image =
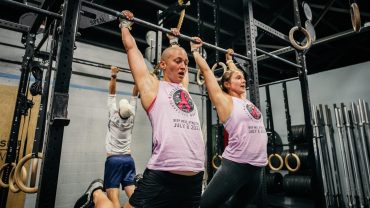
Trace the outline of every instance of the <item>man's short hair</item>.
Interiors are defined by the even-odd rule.
[[[165,49],[162,53],[161,58],[161,60],[167,60],[170,55],[172,51],[177,50],[182,50],[186,53],[185,49],[179,46],[177,47],[169,47]]]

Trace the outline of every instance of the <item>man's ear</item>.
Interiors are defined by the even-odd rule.
[[[162,60],[161,60],[159,64],[161,70],[162,69],[164,71],[166,67],[166,62]]]

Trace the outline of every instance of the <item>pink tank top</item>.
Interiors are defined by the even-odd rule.
[[[261,167],[267,165],[267,136],[264,124],[262,115],[258,108],[248,100],[245,100],[234,97],[232,97],[233,103],[233,109],[229,118],[225,123],[224,126],[229,135],[229,140],[228,145],[225,149],[222,156],[227,159],[239,163],[248,163],[248,164]]]
[[[205,154],[205,147],[202,135],[197,109],[192,99],[187,91],[183,88],[181,84],[172,83],[164,81],[160,81],[159,89],[157,96],[148,110],[148,114],[153,128],[153,153],[148,163],[147,168],[155,170],[170,171],[191,171],[198,172],[204,170]]]

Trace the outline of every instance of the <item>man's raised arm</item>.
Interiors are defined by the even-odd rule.
[[[144,58],[137,46],[135,41],[131,34],[129,29],[132,24],[131,20],[133,19],[133,14],[129,11],[126,10],[121,13],[129,20],[120,18],[120,24],[122,39],[123,44],[125,48],[127,54],[129,66],[131,70],[134,79],[139,91],[140,91],[142,103],[144,108],[147,109],[150,105],[153,99],[155,98],[158,87],[158,80],[151,76],[146,64],[145,63]]]

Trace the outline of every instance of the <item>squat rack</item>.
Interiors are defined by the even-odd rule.
[[[35,31],[37,31],[42,21],[41,17],[43,15],[39,15],[35,20],[35,24],[40,24],[37,26],[30,27],[10,22],[3,20],[0,21],[1,27],[15,31],[28,33],[27,37],[25,37],[26,42],[25,53],[21,65],[21,77],[18,89],[16,104],[14,112],[12,125],[10,134],[5,162],[9,164],[15,160],[17,145],[18,134],[19,132],[20,119],[22,115],[22,109],[25,101],[27,103],[27,98],[25,94],[27,86],[29,74],[29,65],[32,58],[34,52],[35,40]],[[1,188],[0,193],[0,206],[5,208],[8,194],[8,189]],[[4,182],[8,183],[9,177],[10,168],[8,165],[4,170],[3,176],[2,178]],[[44,15],[53,15],[56,13],[46,12]],[[53,5],[51,4],[44,4],[45,8]],[[1,4],[5,4],[10,3],[7,1],[2,1]]]

